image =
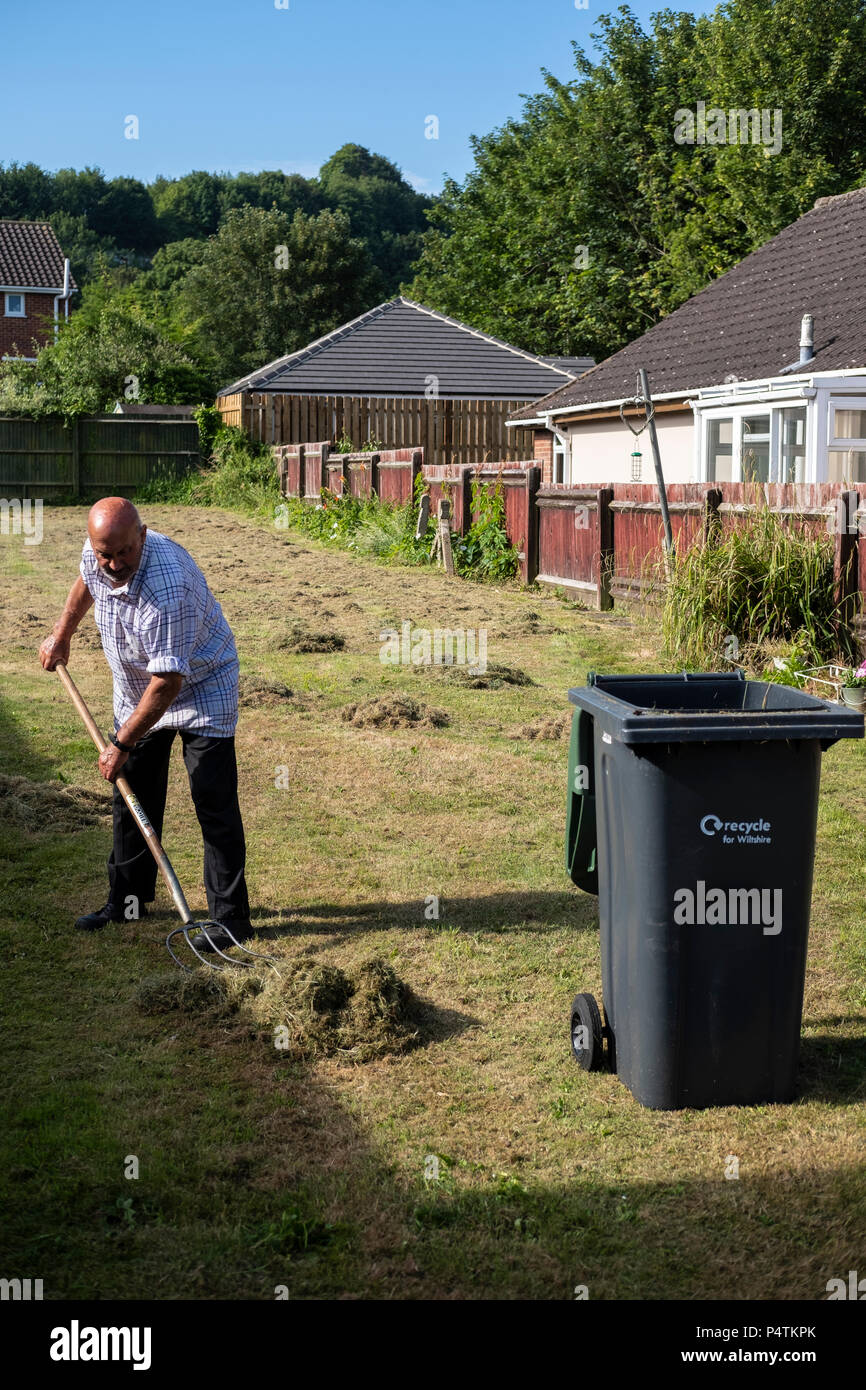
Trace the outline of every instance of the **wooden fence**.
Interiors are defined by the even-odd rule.
[[[177,476],[199,463],[199,433],[195,421],[156,419],[111,414],[77,417],[67,425],[59,418],[0,417],[0,496],[51,500],[53,496],[128,495],[145,482],[159,476]]]
[[[515,461],[532,454],[534,431],[528,428],[505,429],[506,420],[527,401],[451,400],[418,398],[292,395],[273,392],[246,392],[218,398],[216,404],[225,422],[242,427],[254,440],[280,445],[327,439],[336,442],[346,435],[358,450],[372,439],[388,450],[423,447],[425,459],[439,465],[474,463],[478,459]]]
[[[276,449],[283,493],[317,501],[322,486],[361,497],[376,492],[382,499],[402,503],[412,497],[416,474],[422,469],[431,494],[431,512],[446,492],[451,501],[452,530],[464,535],[473,519],[472,484],[503,487],[507,535],[519,552],[521,579],[574,591],[601,609],[613,607],[614,599],[638,594],[657,581],[664,542],[661,509],[655,485],[635,483],[565,485],[540,483],[540,470],[535,460],[449,467],[428,463],[420,448],[376,454],[333,455],[327,442]],[[674,539],[679,550],[714,525],[728,530],[760,505],[788,521],[834,537],[836,574],[841,598],[866,592],[866,521],[866,506],[858,494],[835,482],[812,485],[726,483],[671,484],[667,490]]]

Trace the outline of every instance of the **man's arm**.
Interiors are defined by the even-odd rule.
[[[55,669],[58,662],[67,663],[69,658],[71,637],[76,631],[81,620],[93,605],[94,600],[82,578],[78,575],[70,590],[62,615],[54,626],[52,635],[45,639],[39,649],[40,660],[43,668],[50,671]]]
[[[116,737],[122,743],[134,746],[158,721],[178,696],[183,682],[183,676],[177,673],[153,674],[148,686],[132,714],[117,731]],[[128,758],[128,753],[109,743],[99,758],[99,769],[105,779],[113,783]]]

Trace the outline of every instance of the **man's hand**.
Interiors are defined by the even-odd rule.
[[[44,640],[39,649],[39,655],[42,667],[49,671],[53,671],[58,663],[68,664],[70,649],[70,638],[66,636],[58,636],[54,633]]]
[[[108,744],[99,757],[98,765],[101,775],[109,782],[114,783],[130,754],[119,749],[114,744]]]

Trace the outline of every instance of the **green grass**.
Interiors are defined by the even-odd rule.
[[[287,684],[292,700],[242,711],[238,744],[254,918],[288,950],[350,969],[371,955],[382,955],[425,1004],[422,1045],[406,1054],[357,1065],[335,1056],[309,1063],[284,1058],[242,1012],[213,1022],[200,1015],[141,1015],[134,1002],[140,980],[170,967],[162,940],[176,920],[161,889],[157,916],[86,938],[71,930],[73,916],[103,902],[107,830],[26,834],[0,821],[0,931],[2,935],[0,1186],[3,1276],[43,1278],[46,1298],[269,1298],[284,1284],[293,1298],[571,1298],[582,1283],[592,1299],[822,1299],[827,1280],[858,1266],[866,1202],[863,1162],[866,1059],[866,954],[863,929],[866,760],[863,743],[839,743],[825,755],[798,1101],[791,1105],[664,1113],[642,1110],[614,1075],[581,1073],[568,1053],[568,1004],[578,989],[600,993],[597,901],[571,888],[561,866],[567,744],[521,738],[519,730],[567,709],[566,691],[590,670],[665,670],[650,616],[581,612],[537,592],[467,583],[430,570],[392,569],[224,510],[147,506],[143,519],[185,544],[202,564],[234,628],[245,672]],[[45,510],[46,545],[22,595],[15,538],[1,541],[0,758],[5,773],[99,788],[93,749],[56,679],[39,671],[33,652],[75,574],[86,510]],[[477,691],[432,672],[384,668],[378,658],[380,628],[407,618],[423,626],[488,627],[489,659],[527,672],[534,684]],[[164,841],[195,912],[202,910],[201,845],[178,753],[172,767]],[[358,730],[339,719],[344,704],[403,690],[451,715],[447,729]],[[108,724],[111,686],[103,658],[83,633],[70,667],[99,723]],[[296,654],[276,645],[294,618],[344,634],[345,650]],[[740,1180],[725,1180],[726,1155],[740,1157]],[[276,789],[274,768],[289,765],[290,791]],[[138,1179],[123,1176],[131,1155],[139,1160]],[[431,894],[439,898],[439,917],[424,915]],[[430,1155],[439,1157],[439,1179],[428,1177]]]

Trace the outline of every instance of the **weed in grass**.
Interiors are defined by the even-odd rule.
[[[346,1228],[335,1223],[324,1221],[313,1215],[299,1204],[295,1204],[281,1211],[278,1219],[263,1223],[248,1230],[247,1235],[250,1250],[262,1249],[283,1256],[303,1253],[313,1248],[322,1248],[331,1245]]]

